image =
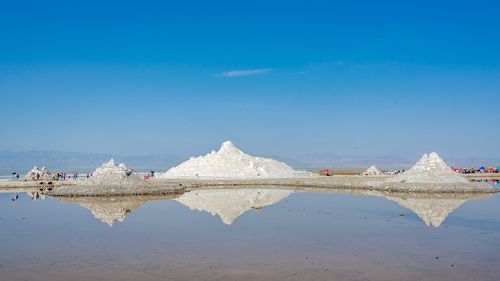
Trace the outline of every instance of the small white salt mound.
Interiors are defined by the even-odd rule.
[[[52,175],[45,166],[40,169],[36,167],[38,166],[35,166],[21,179],[25,181],[42,180],[53,180]],[[38,174],[38,178],[37,176]]]
[[[113,159],[99,167],[94,171],[89,179],[90,181],[109,182],[117,182],[121,181],[139,179],[139,177],[135,174],[127,175],[127,168],[124,163],[117,165]]]
[[[371,166],[364,172],[363,171],[363,175],[380,175],[383,173],[373,165]]]
[[[192,210],[203,211],[207,212],[213,215],[218,215],[224,224],[231,225],[237,218],[250,209],[260,209],[266,206],[273,205],[289,196],[294,191],[288,190],[254,189],[246,189],[228,190],[204,190],[192,191],[185,193],[174,200],[188,207]]]
[[[284,163],[271,159],[259,157],[255,157],[247,154],[235,147],[231,141],[225,141],[217,152],[213,151],[205,156],[193,157],[177,166],[172,168],[159,177],[164,179],[169,178],[285,178],[294,177],[298,174],[291,167]]]
[[[455,172],[441,159],[437,153],[433,152],[428,155],[424,154],[420,160],[410,169],[388,180],[388,182],[396,182],[419,183],[468,183],[469,181],[461,175]]]

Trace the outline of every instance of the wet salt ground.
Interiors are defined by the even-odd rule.
[[[62,202],[50,197],[33,202],[26,195],[21,195],[18,201],[12,202],[8,194],[0,194],[0,280],[253,280],[257,279],[276,280],[498,280],[500,273],[500,194],[487,199],[467,201],[448,216],[444,223],[438,228],[429,227],[412,211],[382,197],[297,192],[274,205],[266,207],[259,211],[251,210],[243,214],[231,225],[224,225],[219,217],[190,209],[172,200],[149,201],[131,212],[122,223],[116,222],[111,228],[94,218],[90,211],[76,204]]]

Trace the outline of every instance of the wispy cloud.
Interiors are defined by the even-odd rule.
[[[268,68],[265,68],[261,69],[256,69],[236,70],[232,70],[220,73],[215,76],[230,77],[230,78],[237,77],[254,75],[260,75],[268,73],[273,70]]]

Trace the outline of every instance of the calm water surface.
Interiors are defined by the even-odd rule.
[[[446,197],[367,193],[355,194],[307,192],[296,192],[284,190],[246,189],[242,190],[216,190],[189,192],[177,198],[153,197],[59,199],[48,197],[35,200],[25,194],[20,194],[14,202],[12,194],[0,194],[0,280],[257,280],[500,280],[500,196]]]

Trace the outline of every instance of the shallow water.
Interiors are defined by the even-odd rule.
[[[472,197],[454,196],[431,196],[373,193],[368,192],[355,194],[307,192],[296,192],[285,190],[247,189],[231,190],[194,191],[177,198],[157,197],[96,198],[72,199],[39,198],[35,201],[24,193],[14,202],[11,194],[0,194],[0,280],[258,280],[498,280],[500,271],[500,195]]]

